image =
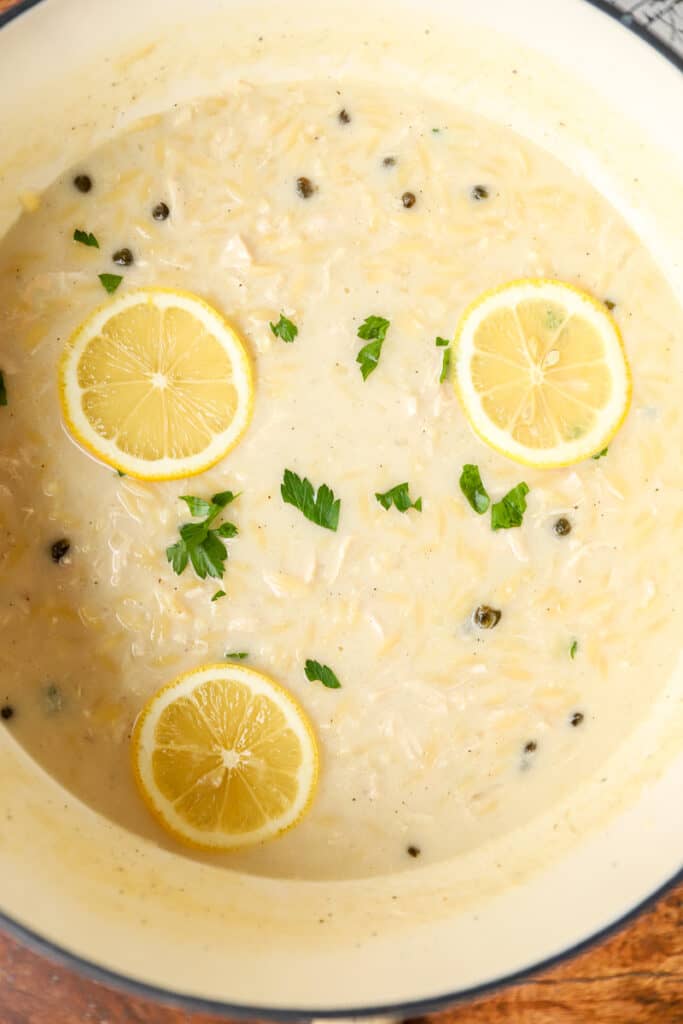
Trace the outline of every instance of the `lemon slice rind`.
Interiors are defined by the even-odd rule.
[[[236,331],[218,312],[202,299],[188,292],[155,287],[131,290],[100,306],[77,328],[66,344],[59,366],[59,391],[63,414],[68,429],[78,444],[96,458],[130,476],[145,480],[171,480],[197,475],[222,460],[241,438],[250,421],[253,404],[253,386],[251,365],[243,344]],[[144,302],[152,302],[157,309],[179,308],[193,316],[221,346],[230,361],[232,379],[237,395],[237,405],[235,414],[226,429],[214,435],[208,445],[196,454],[178,459],[168,456],[149,460],[129,455],[97,432],[83,411],[82,392],[78,383],[78,364],[89,342],[97,337],[109,320],[113,317]]]
[[[455,354],[454,386],[471,426],[481,439],[496,451],[522,464],[539,468],[554,468],[573,464],[596,454],[608,445],[623,423],[630,405],[632,385],[622,337],[618,326],[602,302],[563,281],[539,278],[513,281],[480,295],[465,311],[461,318],[454,342]],[[492,421],[484,409],[481,395],[474,385],[470,367],[476,350],[475,341],[478,328],[494,310],[515,308],[521,301],[538,300],[556,302],[567,310],[567,318],[577,314],[594,326],[605,346],[605,363],[609,366],[612,386],[609,400],[599,413],[593,429],[572,440],[562,442],[550,448],[532,448],[518,442],[505,430]]]
[[[158,691],[142,710],[135,724],[132,737],[132,760],[134,776],[140,793],[150,812],[163,828],[185,844],[212,851],[229,850],[261,843],[276,838],[296,826],[310,808],[315,794],[319,769],[319,758],[317,742],[308,717],[289,692],[267,676],[240,665],[212,664],[186,673]],[[189,823],[159,789],[154,776],[152,755],[156,748],[155,732],[164,710],[180,698],[187,697],[204,684],[222,680],[246,685],[253,697],[262,696],[273,702],[285,718],[287,726],[299,740],[302,756],[297,775],[297,795],[285,812],[269,820],[259,828],[248,832],[232,833],[199,829]]]

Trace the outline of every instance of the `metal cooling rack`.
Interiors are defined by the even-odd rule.
[[[635,26],[650,34],[683,57],[683,0],[607,0],[607,5],[615,9],[625,24]]]

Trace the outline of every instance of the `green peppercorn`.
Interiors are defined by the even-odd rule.
[[[170,216],[170,210],[168,206],[165,202],[162,201],[157,203],[152,210],[152,217],[157,221],[164,221]]]
[[[50,548],[51,558],[56,563],[60,563],[66,556],[70,549],[70,541],[65,538],[61,538],[53,543]]]
[[[476,626],[483,629],[492,629],[497,625],[501,618],[503,612],[486,605],[481,605],[474,611],[473,619]]]
[[[132,251],[128,248],[123,248],[113,253],[112,261],[119,266],[129,266],[133,264],[134,258]]]
[[[73,184],[76,189],[82,193],[87,193],[91,191],[93,184],[93,182],[90,176],[86,174],[78,174],[73,179]]]
[[[302,176],[297,179],[296,184],[296,190],[299,196],[304,199],[310,198],[316,190],[316,186],[312,183],[310,179]]]

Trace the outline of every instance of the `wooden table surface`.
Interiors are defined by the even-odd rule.
[[[575,959],[520,985],[431,1017],[430,1024],[584,1024],[683,1024],[683,885],[661,900],[657,906],[606,942]],[[194,1016],[105,988],[28,951],[18,943],[0,933],[0,1024],[214,1024],[222,1018]],[[10,8],[15,0],[0,0],[0,11]]]
[[[683,1024],[683,885],[661,900],[657,906],[607,941],[577,958],[520,985],[428,1018],[431,1024],[590,1024]],[[34,954],[0,934],[0,1024],[216,1024],[222,1018],[191,1015],[119,993],[89,981]]]

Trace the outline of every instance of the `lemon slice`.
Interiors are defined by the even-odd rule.
[[[304,712],[283,688],[259,673],[238,665],[208,665],[182,676],[153,696],[138,717],[132,738],[133,764],[138,788],[152,813],[168,831],[186,843],[218,851],[273,839],[296,824],[311,805],[318,774],[318,752],[313,730]]]
[[[530,279],[515,281],[483,295],[464,312],[456,337],[456,362],[455,385],[471,425],[484,441],[513,460],[532,466],[548,468],[571,464],[589,457],[605,447],[623,422],[630,404],[631,378],[619,329],[603,304],[568,284],[552,280]]]
[[[148,480],[172,479],[198,474],[220,460],[236,444],[248,425],[252,404],[252,382],[249,361],[240,338],[220,314],[195,295],[172,290],[146,289],[127,292],[93,312],[66,344],[59,371],[60,396],[66,424],[76,440],[98,458],[129,475]]]

